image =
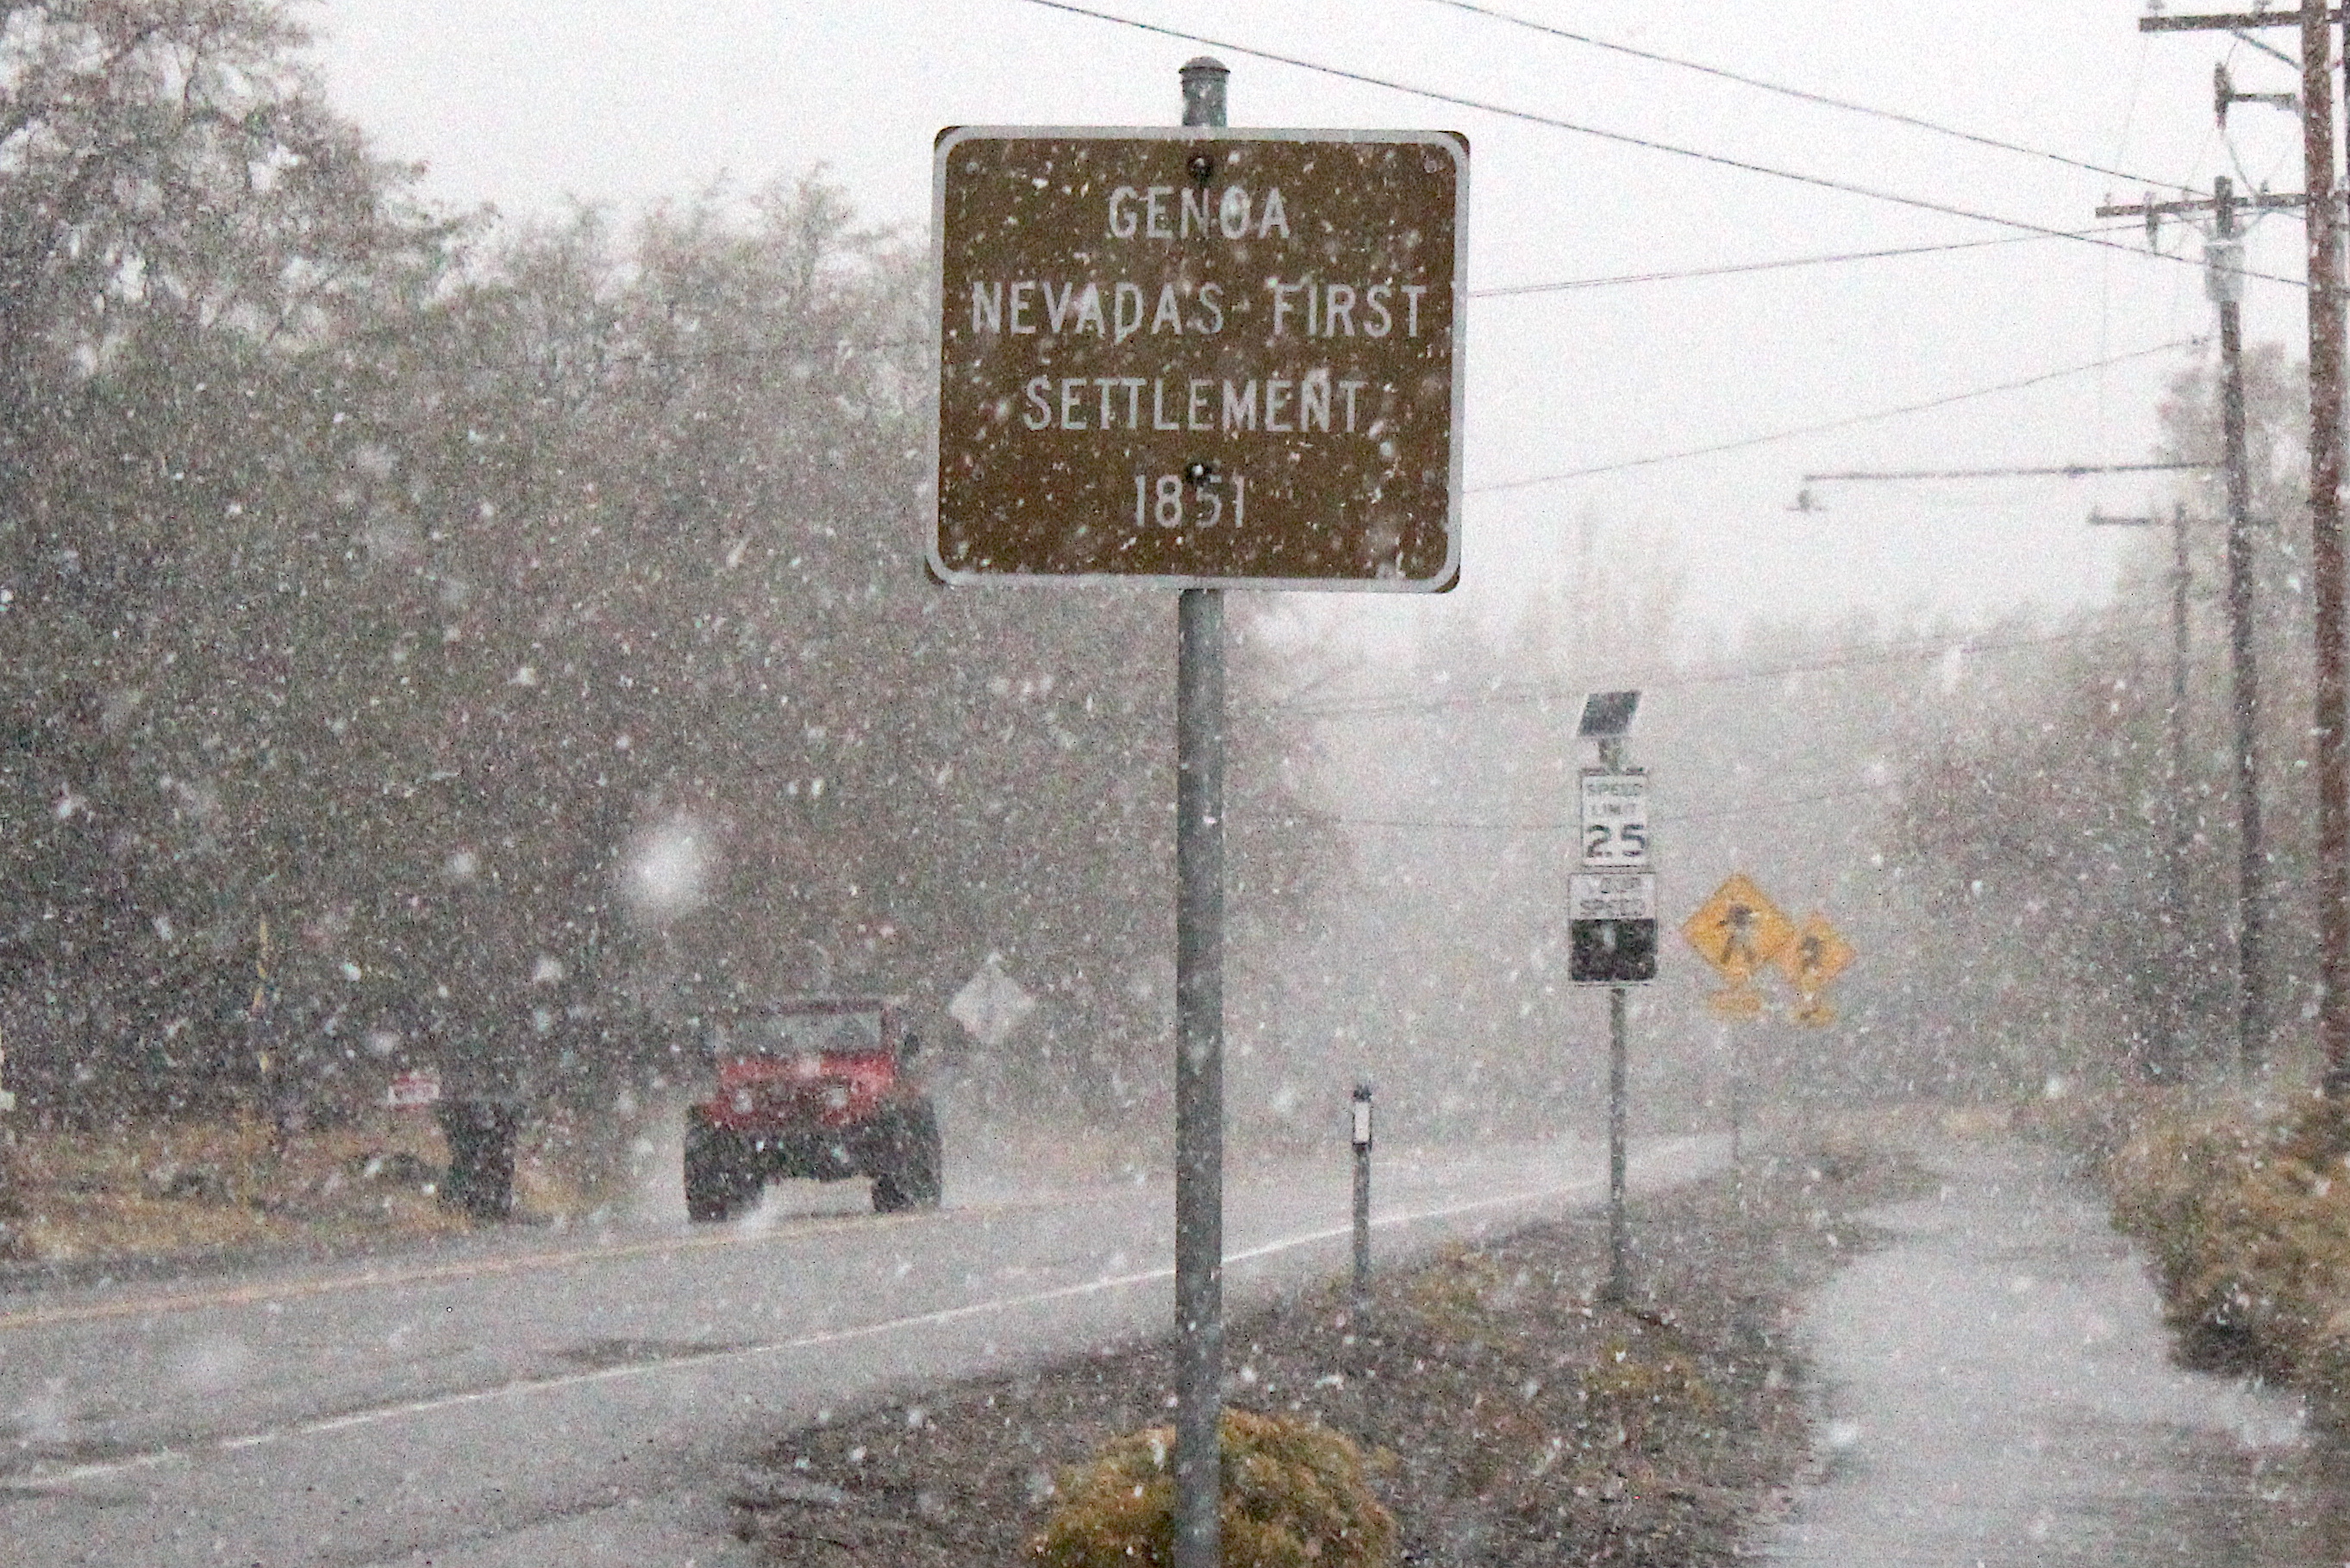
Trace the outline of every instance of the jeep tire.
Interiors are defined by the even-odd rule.
[[[881,1167],[872,1174],[872,1200],[875,1212],[883,1214],[940,1207],[942,1196],[942,1146],[934,1111],[928,1100],[917,1100],[895,1113],[888,1137],[883,1141]]]
[[[741,1138],[727,1130],[709,1124],[697,1110],[690,1110],[686,1116],[683,1158],[683,1190],[689,1219],[696,1222],[727,1221],[757,1198],[764,1182]]]
[[[497,1222],[512,1216],[516,1144],[523,1116],[520,1106],[497,1101],[463,1099],[441,1102],[435,1114],[451,1156],[439,1194],[442,1205],[483,1222]]]

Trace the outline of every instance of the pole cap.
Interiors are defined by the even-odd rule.
[[[1182,124],[1189,126],[1222,128],[1227,124],[1227,88],[1230,68],[1215,58],[1202,56],[1187,62],[1180,69],[1183,107]]]

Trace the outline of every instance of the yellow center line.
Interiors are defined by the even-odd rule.
[[[76,1323],[185,1313],[214,1308],[301,1299],[373,1289],[518,1274],[589,1263],[626,1262],[637,1258],[804,1240],[856,1229],[920,1221],[925,1215],[843,1216],[836,1218],[808,1217],[805,1222],[746,1231],[735,1229],[598,1247],[575,1248],[397,1268],[371,1268],[359,1272],[303,1281],[243,1284],[194,1292],[160,1293],[76,1305],[29,1309],[0,1316],[0,1333]],[[957,1209],[949,1212],[966,1217],[1015,1208],[1016,1204],[1000,1203]]]
[[[1002,1200],[925,1215],[807,1217],[803,1222],[750,1231],[735,1228],[609,1246],[549,1250],[516,1255],[366,1271],[304,1281],[248,1283],[195,1292],[158,1293],[76,1305],[36,1308],[0,1315],[0,1333],[78,1323],[181,1314],[217,1308],[326,1296],[362,1291],[509,1275],[671,1254],[802,1241],[854,1230],[918,1222],[942,1217],[969,1218],[1067,1201],[1067,1194],[1045,1194],[1030,1199]],[[1374,1223],[1380,1226],[1527,1200],[1532,1194],[1522,1193],[1409,1214],[1383,1215]],[[1674,1149],[1695,1140],[1684,1138],[1663,1146]],[[1548,1190],[1575,1190],[1586,1184],[1580,1182]]]

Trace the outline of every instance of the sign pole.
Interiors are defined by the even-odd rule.
[[[1214,589],[1186,589],[1179,602],[1178,726],[1176,1175],[1176,1312],[1179,1332],[1176,1568],[1213,1568],[1220,1561],[1218,1516],[1219,1435],[1222,1366],[1222,854],[1221,806],[1223,741],[1222,594]]]
[[[1608,1230],[1609,1243],[1609,1273],[1603,1300],[1620,1305],[1628,1296],[1626,1224],[1627,1023],[1627,990],[1619,983],[1609,988],[1610,1047],[1608,1132],[1609,1143]],[[1612,774],[1627,772],[1624,739],[1615,736],[1599,742],[1601,765]]]
[[[1728,1019],[1716,1020],[1717,1051],[1724,1065],[1727,1081],[1730,1156],[1737,1212],[1742,1220],[1748,1212],[1743,1165],[1743,1078],[1742,1063],[1736,1049],[1733,1026]]]
[[[1224,743],[1224,597],[1218,588],[1185,588],[1180,593],[1177,689],[1177,833],[1176,1293],[1179,1346],[1174,1568],[1220,1568],[1220,1530],[1222,1323],[1222,780]],[[1223,127],[1227,122],[1227,67],[1203,56],[1181,67],[1184,126]]]
[[[1374,1107],[1372,1085],[1367,1080],[1355,1085],[1351,1105],[1351,1138],[1354,1158],[1353,1217],[1354,1256],[1351,1311],[1358,1320],[1368,1310],[1371,1270],[1370,1240],[1370,1197]]]
[[[1626,741],[1640,700],[1638,691],[1589,693],[1577,729],[1577,738],[1596,741],[1600,766],[1580,778],[1579,867],[1570,877],[1570,982],[1609,987],[1608,1220],[1609,1268],[1599,1299],[1621,1304],[1629,1294],[1625,1204],[1627,1168],[1627,984],[1650,982],[1656,976],[1656,894],[1648,813],[1647,776],[1629,767]]]
[[[1223,588],[1442,592],[1459,578],[1467,141],[1454,132],[1230,129],[1225,66],[1201,57],[1184,66],[1180,127],[947,127],[933,140],[934,326],[940,381],[932,448],[937,478],[925,566],[941,585],[1159,583],[1179,591],[1176,697],[1176,1568],[1217,1568],[1222,1348]]]
[[[1627,991],[1622,985],[1610,988],[1609,1130],[1609,1184],[1608,1194],[1609,1273],[1603,1300],[1621,1305],[1628,1294],[1626,1224],[1627,1120]]]

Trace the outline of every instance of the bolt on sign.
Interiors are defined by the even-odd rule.
[[[1140,128],[964,128],[941,132],[933,162],[939,385],[931,571],[947,583],[1112,578],[1192,586],[1419,591],[1449,589],[1459,576],[1467,140],[1451,132]]]

